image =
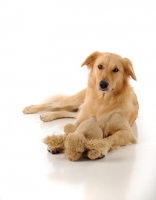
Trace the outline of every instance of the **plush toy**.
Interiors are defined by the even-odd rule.
[[[65,134],[63,135],[56,135],[48,136],[44,139],[44,143],[49,146],[48,147],[48,151],[54,154],[60,152],[64,150],[66,156],[69,160],[74,161],[78,160],[81,156],[83,152],[87,151],[87,154],[90,159],[95,159],[100,158],[105,156],[105,152],[103,151],[107,151],[109,150],[102,147],[104,147],[103,140],[103,134],[102,129],[98,126],[97,121],[95,115],[90,115],[89,119],[86,120],[81,123],[77,128],[72,125],[73,124],[69,124],[64,128]]]

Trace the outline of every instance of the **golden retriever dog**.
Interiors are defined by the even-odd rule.
[[[117,147],[126,145],[136,143],[137,140],[133,132],[131,127],[137,117],[139,107],[138,103],[137,98],[129,82],[129,78],[136,80],[136,78],[131,61],[116,54],[108,53],[94,52],[86,58],[86,59],[82,64],[82,66],[86,65],[90,70],[88,78],[88,84],[87,88],[72,96],[58,96],[54,97],[48,102],[43,104],[37,105],[32,105],[24,108],[23,113],[27,114],[34,113],[45,110],[49,112],[42,113],[40,117],[45,122],[60,118],[69,117],[76,118],[74,125],[77,127],[80,123],[86,119],[88,119],[90,114],[95,114],[97,118],[99,126],[101,127],[105,138],[100,141],[98,140],[92,144],[92,148],[96,150],[96,146],[100,146],[101,150],[100,155],[95,155],[95,158],[99,158],[105,156],[109,150],[114,149]],[[73,132],[70,129],[70,125],[66,125],[64,129]]]

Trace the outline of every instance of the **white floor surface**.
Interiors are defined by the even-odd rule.
[[[1,113],[0,132],[0,200],[116,200],[156,200],[156,194],[156,87],[156,3],[152,1],[112,1],[96,1],[92,0],[80,1],[41,1],[34,0],[22,1],[7,0],[0,2],[0,106]],[[86,57],[95,50],[113,52],[132,60],[137,78],[137,82],[131,81],[139,100],[140,107],[139,116],[133,126],[134,132],[138,139],[138,144],[124,147],[118,150],[108,153],[105,158],[94,161],[85,159],[75,162],[68,161],[63,154],[52,155],[46,151],[46,146],[41,142],[44,137],[53,133],[63,133],[63,127],[66,123],[73,122],[74,119],[62,119],[46,123],[41,122],[39,114],[24,115],[21,110],[26,106],[38,102],[48,96],[57,93],[72,94],[87,86],[87,68],[80,68],[81,64]]]

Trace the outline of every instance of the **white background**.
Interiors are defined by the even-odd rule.
[[[155,186],[156,182],[156,114],[156,77],[156,4],[154,0],[87,0],[26,0],[0,0],[0,88],[1,94],[0,101],[1,117],[0,130],[1,134],[0,145],[0,200],[16,200],[53,199],[57,200],[68,199],[93,200],[97,199],[118,200],[154,200],[156,196]],[[40,102],[44,98],[56,93],[72,94],[86,87],[88,71],[85,67],[80,69],[81,64],[88,55],[96,50],[116,53],[132,60],[137,78],[137,82],[131,81],[137,94],[140,106],[139,116],[133,127],[134,131],[138,138],[138,144],[121,148],[120,150],[109,153],[104,159],[96,161],[71,162],[66,159],[63,154],[55,156],[48,154],[42,140],[45,136],[54,132],[63,133],[63,125],[74,120],[68,119],[45,123],[40,121],[39,114],[29,115],[23,115],[21,111],[27,105]]]

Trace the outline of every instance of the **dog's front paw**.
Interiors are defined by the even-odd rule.
[[[87,141],[85,145],[85,146],[88,151],[88,157],[91,159],[96,159],[101,158],[105,156],[106,156],[106,155],[110,149],[111,145],[106,138],[104,139],[92,139]]]
[[[87,156],[88,154],[88,158],[92,160],[99,159],[105,157],[105,155],[104,155],[100,152],[97,150],[93,149],[93,150],[88,151]]]
[[[64,132],[67,133],[72,133],[76,130],[76,126],[75,126],[72,124],[68,124],[64,126]]]
[[[35,105],[31,105],[26,107],[25,107],[22,112],[25,114],[31,114],[39,112],[38,111],[38,110]]]
[[[54,116],[53,112],[48,112],[44,113],[40,115],[40,119],[45,122],[48,122],[53,120],[54,118],[53,114]]]

